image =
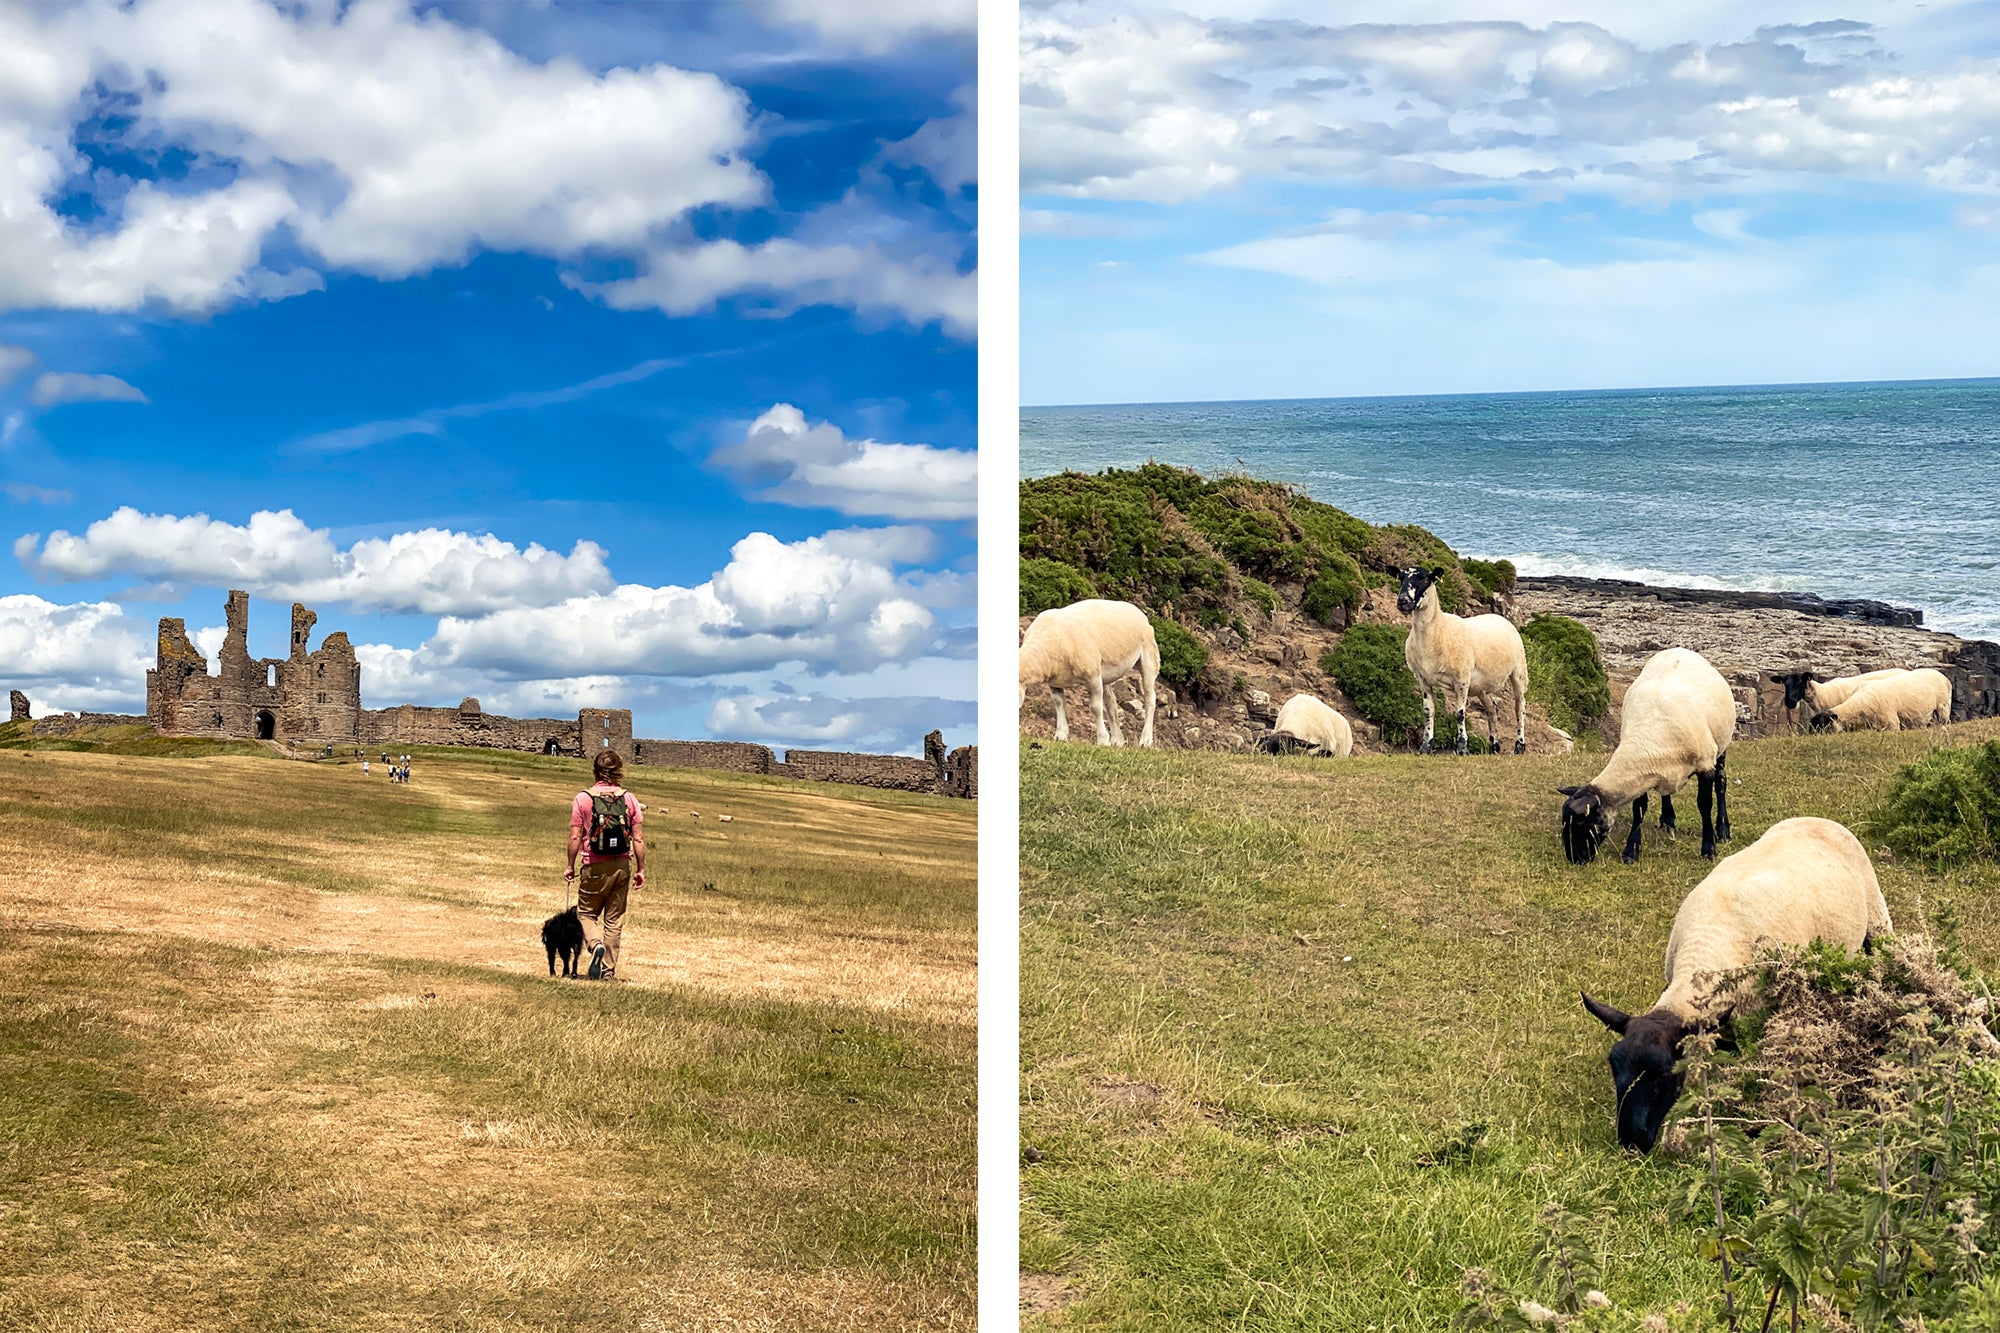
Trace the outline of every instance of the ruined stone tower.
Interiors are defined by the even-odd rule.
[[[290,655],[284,659],[252,659],[248,647],[248,593],[231,589],[225,602],[226,632],[214,675],[209,674],[208,661],[189,641],[182,618],[163,618],[159,624],[156,667],[147,673],[147,718],[160,734],[274,739],[297,745],[357,740],[360,710],[358,662],[344,633],[329,636],[318,652],[307,651],[307,640],[317,616],[303,605],[293,604]]]

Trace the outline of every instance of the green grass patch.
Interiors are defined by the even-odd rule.
[[[1462,1307],[1465,1270],[1486,1269],[1497,1288],[1533,1291],[1547,1205],[1587,1219],[1608,1292],[1622,1309],[1692,1308],[1681,1326],[1712,1328],[1720,1311],[1718,1272],[1684,1206],[1701,1175],[1685,1158],[1628,1158],[1617,1151],[1605,1031],[1579,1005],[1579,990],[1637,1010],[1658,994],[1665,942],[1680,899],[1709,871],[1693,841],[1649,832],[1641,862],[1569,866],[1557,845],[1555,787],[1588,780],[1598,761],[1589,755],[1489,758],[1364,756],[1330,770],[1309,760],[1061,746],[1024,755],[1022,799],[1022,1136],[1042,1157],[1023,1171],[1023,1247],[1032,1267],[1068,1278],[1077,1302],[1034,1326],[1101,1329],[1408,1330],[1448,1328]],[[1732,749],[1732,816],[1739,848],[1781,818],[1815,814],[1857,826],[1884,800],[1898,769],[1938,746],[1939,732],[1758,739]],[[2000,868],[1978,862],[1936,872],[1900,857],[1880,862],[1880,878],[1899,926],[1915,930],[1947,898],[1957,904],[1968,963],[1989,970],[2000,955]],[[1955,727],[1985,740],[2000,722]]]
[[[1873,818],[1872,828],[1895,852],[1943,867],[1974,860],[1991,861],[2000,856],[2000,741],[1988,741],[1983,745],[1935,751],[1900,771],[1881,810]]]

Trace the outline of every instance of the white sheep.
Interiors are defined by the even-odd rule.
[[[1525,695],[1528,679],[1525,651],[1519,632],[1503,615],[1487,614],[1466,618],[1441,611],[1435,586],[1442,572],[1438,569],[1410,569],[1402,572],[1398,609],[1413,616],[1404,656],[1423,696],[1424,724],[1421,753],[1433,752],[1435,694],[1445,692],[1455,708],[1458,723],[1457,754],[1467,754],[1466,709],[1469,698],[1479,698],[1486,713],[1490,747],[1497,754],[1496,718],[1498,697],[1511,686],[1515,695],[1517,730],[1514,753],[1525,753]]]
[[[1906,674],[1906,668],[1886,668],[1846,677],[1823,678],[1804,670],[1770,674],[1769,679],[1785,686],[1784,707],[1790,710],[1804,701],[1810,710],[1802,716],[1808,717],[1836,706],[1864,686],[1879,680]]]
[[[1276,715],[1273,732],[1260,743],[1265,752],[1276,754],[1302,750],[1310,754],[1345,758],[1352,753],[1353,741],[1351,726],[1342,714],[1313,695],[1300,693],[1287,700]]]
[[[1019,702],[1024,706],[1029,688],[1047,683],[1054,695],[1056,714],[1055,740],[1067,740],[1068,730],[1062,691],[1072,685],[1087,685],[1096,722],[1097,744],[1123,745],[1124,741],[1114,697],[1112,709],[1106,709],[1106,695],[1112,683],[1138,670],[1147,701],[1139,747],[1153,746],[1160,654],[1155,633],[1146,612],[1129,603],[1094,598],[1042,612],[1029,626],[1019,649]]]
[[[1638,860],[1641,830],[1651,792],[1662,797],[1660,827],[1671,832],[1677,827],[1671,797],[1694,775],[1698,780],[1698,804],[1702,818],[1702,856],[1713,860],[1717,841],[1730,841],[1725,753],[1732,742],[1737,715],[1734,695],[1720,673],[1700,655],[1686,648],[1669,648],[1652,656],[1624,695],[1620,741],[1603,770],[1585,786],[1558,788],[1566,799],[1561,813],[1561,841],[1568,860],[1579,865],[1593,860],[1623,806],[1632,805],[1632,824],[1622,856],[1627,864]]]
[[[1646,1152],[1652,1147],[1681,1085],[1673,1070],[1681,1041],[1690,1031],[1719,1024],[1744,996],[1742,970],[1752,966],[1760,950],[1776,945],[1804,945],[1816,940],[1862,950],[1893,928],[1872,864],[1862,843],[1841,824],[1821,818],[1803,817],[1780,821],[1749,847],[1722,860],[1684,899],[1675,918],[1666,953],[1666,989],[1650,1011],[1635,1017],[1583,995],[1585,1008],[1621,1038],[1609,1054],[1618,1107],[1620,1145]]]
[[[1814,732],[1860,729],[1900,730],[1950,722],[1953,686],[1943,672],[1928,668],[1900,673],[1862,686],[1840,703],[1813,716],[1809,725]]]
[[[717,822],[722,823],[729,823],[733,822],[733,815],[723,814],[716,816]]]

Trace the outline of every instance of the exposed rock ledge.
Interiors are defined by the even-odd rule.
[[[1953,678],[1955,716],[1984,716],[2000,711],[2000,644],[1923,629],[1921,611],[1860,599],[1827,599],[1805,593],[1749,592],[1658,587],[1625,581],[1554,576],[1519,579],[1510,614],[1522,623],[1538,614],[1561,614],[1581,621],[1597,634],[1616,700],[1652,654],[1665,647],[1688,647],[1703,654],[1723,673],[1737,693],[1744,735],[1762,734],[1792,724],[1783,706],[1783,689],[1767,679],[1771,673],[1808,669],[1829,676],[1887,667],[1937,667]]]

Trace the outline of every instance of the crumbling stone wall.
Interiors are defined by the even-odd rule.
[[[634,744],[634,761],[642,766],[713,770],[772,775],[778,767],[773,751],[768,747],[752,743],[732,742],[638,739]]]
[[[421,707],[407,704],[395,708],[362,711],[359,718],[359,741],[364,746],[429,745],[503,749],[577,757],[583,754],[578,720],[544,718],[518,719],[483,713],[476,698],[467,698],[456,708]]]
[[[942,794],[956,798],[977,800],[978,794],[977,759],[977,747],[967,746],[952,751],[947,762],[947,770],[941,790]]]
[[[791,775],[810,780],[930,793],[939,791],[936,773],[932,765],[923,760],[903,756],[793,750],[788,750],[784,767],[793,771]]]
[[[85,712],[52,714],[34,722],[29,733],[36,736],[62,737],[71,735],[80,729],[110,726],[142,725],[148,723],[148,717],[133,715]]]

